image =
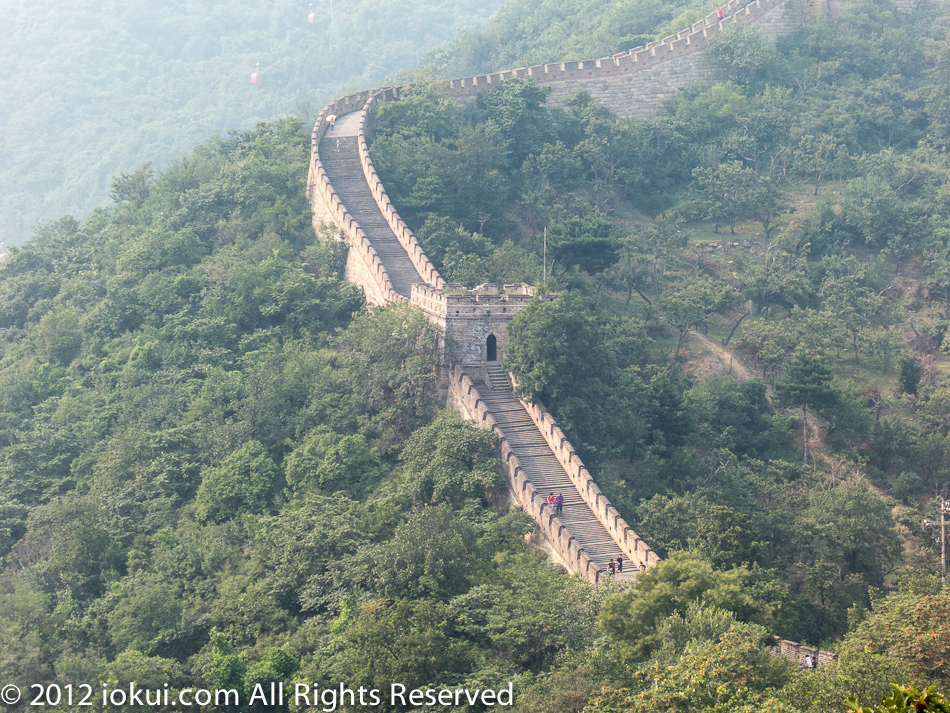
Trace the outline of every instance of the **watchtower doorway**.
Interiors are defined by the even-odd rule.
[[[487,361],[497,361],[497,341],[494,334],[490,334],[487,338],[486,343],[486,357]]]

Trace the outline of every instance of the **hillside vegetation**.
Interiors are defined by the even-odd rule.
[[[238,711],[337,709],[338,698],[268,707],[248,701],[257,684],[337,688],[513,687],[519,713],[842,712],[892,696],[886,710],[947,710],[936,694],[891,689],[889,683],[950,691],[950,592],[939,580],[939,547],[921,520],[934,518],[950,469],[950,395],[945,348],[950,320],[950,197],[947,5],[905,16],[884,0],[855,0],[842,18],[773,43],[747,27],[728,32],[714,50],[729,81],[682,92],[652,121],[617,118],[579,91],[560,109],[545,108],[543,88],[517,80],[460,108],[427,87],[379,108],[370,151],[394,202],[446,279],[466,284],[527,281],[558,299],[534,302],[511,323],[509,360],[524,395],[550,407],[616,507],[664,560],[629,588],[587,585],[546,560],[528,516],[509,507],[490,434],[439,408],[438,336],[422,315],[403,306],[373,308],[341,277],[346,253],[329,228],[314,235],[304,194],[309,146],[308,124],[287,118],[208,140],[161,171],[129,168],[111,181],[113,207],[44,224],[0,269],[0,681],[26,688],[31,684],[233,689],[243,696]],[[836,649],[842,661],[808,672],[769,654],[775,635]],[[375,710],[413,712],[386,699]],[[444,710],[486,711],[465,701]],[[524,30],[529,45],[544,33]]]
[[[111,177],[149,161],[161,169],[212,134],[253,127],[256,122],[294,113],[311,121],[323,105],[346,89],[368,88],[380,84],[386,76],[415,65],[422,53],[448,38],[456,28],[485,21],[498,3],[426,1],[409,5],[391,0],[339,0],[334,6],[339,43],[331,42],[329,0],[213,3],[80,0],[69,4],[9,3],[0,26],[0,64],[3,68],[0,124],[5,132],[0,152],[0,241],[18,245],[27,239],[34,224],[56,219],[67,212],[82,217],[108,199]],[[263,81],[253,86],[248,78],[258,67]],[[307,22],[311,5],[317,22]]]

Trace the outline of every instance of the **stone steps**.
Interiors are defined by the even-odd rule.
[[[467,372],[479,393],[483,402],[507,440],[523,469],[526,477],[544,498],[551,492],[564,494],[564,505],[560,518],[599,568],[605,572],[609,561],[623,554],[620,548],[585,501],[521,402],[514,394],[508,382],[508,376],[500,364],[490,362],[486,367],[489,383],[484,382],[482,374],[473,369]],[[628,561],[629,570],[614,578],[625,581],[634,579],[633,563]]]

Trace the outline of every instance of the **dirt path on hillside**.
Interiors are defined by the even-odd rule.
[[[696,331],[692,331],[689,335],[691,340],[700,344],[703,351],[710,353],[720,365],[701,364],[693,371],[700,377],[704,376],[703,371],[710,373],[727,373],[730,369],[740,381],[748,381],[755,378],[755,374],[747,367],[730,351],[717,342]],[[692,362],[695,356],[691,358]]]

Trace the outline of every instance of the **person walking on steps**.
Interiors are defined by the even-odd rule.
[[[721,22],[724,18],[724,12],[722,8],[718,8],[718,20]]]
[[[612,558],[608,564],[608,573],[612,580],[616,573],[616,561]]]
[[[623,556],[621,555],[617,557],[617,572],[618,574],[622,574],[623,570]]]
[[[555,502],[556,500],[553,492],[550,492],[548,497],[547,498],[547,502],[549,506],[550,506],[552,510],[555,508]]]
[[[555,503],[556,507],[555,509],[557,514],[561,514],[563,509],[563,505],[564,501],[563,494],[559,492],[555,499]]]
[[[329,122],[331,130],[335,128],[335,122],[336,118],[337,118],[335,114],[330,114],[332,115],[327,116],[327,121]]]

